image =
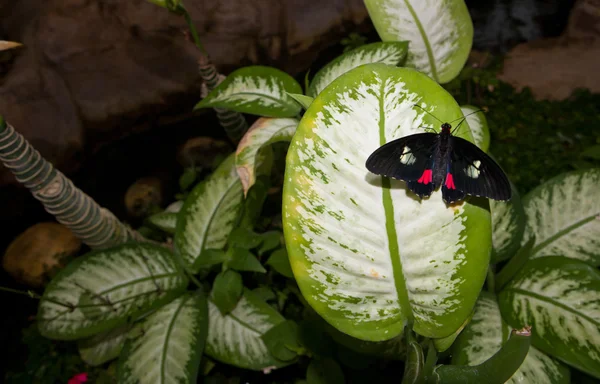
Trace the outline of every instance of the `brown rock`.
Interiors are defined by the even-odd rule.
[[[60,224],[52,222],[43,222],[29,228],[14,239],[7,249],[3,257],[3,268],[14,278],[21,283],[37,288],[44,286],[57,271],[66,265],[67,259],[77,254],[81,246],[81,241],[67,228]]]
[[[576,38],[593,37],[600,38],[600,0],[578,0],[571,12],[565,34],[568,38]]]
[[[194,166],[203,169],[212,169],[216,162],[224,158],[234,150],[231,147],[227,142],[207,137],[195,137],[186,141],[179,149],[177,153],[177,160],[181,166],[185,168]]]
[[[126,192],[124,200],[127,212],[131,217],[138,218],[148,215],[154,207],[156,208],[161,206],[163,198],[163,192],[162,183],[160,179],[156,177],[145,177],[138,180],[130,186]]]

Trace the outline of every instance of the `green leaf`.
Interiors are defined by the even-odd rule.
[[[222,263],[228,260],[228,256],[224,250],[207,249],[203,251],[201,261],[201,266],[210,266]]]
[[[472,314],[464,321],[461,327],[456,330],[450,335],[442,338],[432,339],[433,344],[437,352],[444,352],[452,346],[456,339],[471,320]]]
[[[330,326],[326,328],[328,332],[332,337],[335,342],[353,351],[364,355],[368,355],[389,360],[405,360],[406,356],[406,342],[403,334],[395,337],[395,338],[383,341],[375,342],[361,340],[350,336],[337,330],[336,328]]]
[[[288,151],[283,194],[283,219],[286,244],[295,278],[306,300],[322,317],[341,331],[359,339],[377,341],[390,339],[401,334],[406,324],[413,322],[415,333],[434,338],[446,337],[459,328],[470,314],[486,276],[491,248],[491,220],[486,200],[472,204],[468,201],[449,207],[441,199],[441,191],[435,191],[430,198],[421,201],[407,191],[404,183],[370,174],[365,166],[366,159],[378,147],[394,139],[423,131],[423,127],[440,127],[439,121],[414,105],[423,105],[441,121],[451,121],[464,116],[457,103],[443,88],[426,76],[414,70],[379,64],[367,64],[354,69],[339,77],[320,93],[302,119]],[[461,130],[460,136],[472,141],[469,130]]]
[[[183,201],[176,201],[171,204],[162,212],[152,215],[147,218],[147,221],[156,227],[168,233],[173,234],[175,233],[178,213],[183,205]]]
[[[78,340],[77,344],[80,355],[83,361],[92,366],[99,366],[118,357],[122,350],[127,338],[129,332],[133,325],[127,324],[108,331],[100,333],[86,339]]]
[[[492,239],[493,249],[491,263],[495,264],[513,257],[520,247],[526,223],[526,217],[522,203],[516,187],[511,182],[512,194],[511,200],[507,201],[500,201],[490,200],[490,206],[492,214]]]
[[[402,380],[402,384],[420,384],[424,383],[425,376],[424,365],[425,360],[422,347],[413,336],[411,332],[407,332],[408,341],[407,350],[407,359],[405,363],[404,374]]]
[[[268,286],[261,286],[252,290],[252,293],[257,297],[258,297],[264,301],[275,300],[276,296],[272,289]]]
[[[37,319],[40,333],[44,336],[52,339],[71,340],[88,337],[98,333],[112,329],[126,322],[128,318],[134,318],[154,308],[160,307],[182,294],[189,282],[179,267],[170,251],[163,247],[139,243],[130,243],[108,249],[91,252],[73,261],[57,274],[47,287],[39,304]]]
[[[225,270],[217,275],[213,283],[211,298],[212,302],[218,307],[222,314],[227,314],[236,306],[243,291],[243,282],[240,274],[232,270]]]
[[[531,237],[524,246],[520,248],[513,258],[511,258],[508,262],[495,277],[495,292],[501,291],[508,282],[520,271],[530,258],[532,249],[535,242],[535,237]]]
[[[290,263],[288,258],[287,251],[283,248],[277,250],[273,252],[265,264],[269,265],[276,271],[282,275],[289,278],[294,278]]]
[[[507,339],[510,333],[510,328],[502,319],[499,308],[494,295],[483,291],[477,302],[474,315],[472,321],[460,335],[453,346],[452,355],[452,365],[477,365],[484,362],[496,353]],[[530,347],[527,356],[521,365],[506,383],[513,384],[531,382],[553,384],[564,384],[569,383],[570,372],[565,366],[533,347]],[[506,370],[506,366],[497,366],[498,375]]]
[[[407,53],[408,45],[407,41],[394,41],[390,42],[378,42],[365,45],[359,47],[351,50],[339,56],[320,69],[315,75],[306,94],[312,97],[316,97],[324,88],[341,75],[363,64],[378,63],[393,65],[400,65],[405,61]]]
[[[473,24],[467,8],[463,0],[426,1],[420,0],[365,0],[365,4],[375,27],[382,41],[409,41],[409,51],[406,66],[415,68],[431,77],[439,83],[447,83],[453,79],[459,74],[467,60],[471,49],[473,37]]]
[[[208,332],[208,312],[207,301],[202,292],[198,291],[194,293],[188,293],[160,309],[145,319],[139,326],[141,330],[138,337],[130,339],[127,343],[119,360],[118,382],[123,384],[132,383],[196,383],[198,371]]]
[[[274,326],[262,335],[262,339],[271,355],[277,359],[283,361],[291,361],[297,358],[299,352],[303,350],[302,346],[299,342],[299,327],[293,320],[287,320]]]
[[[255,227],[261,216],[263,209],[263,205],[267,198],[270,181],[270,176],[261,175],[256,181],[245,196],[243,211],[239,226],[240,228],[244,228],[251,230]]]
[[[302,108],[306,110],[310,105],[314,99],[313,97],[301,94],[293,93],[288,93],[288,95],[294,99]]]
[[[529,261],[500,293],[498,299],[502,317],[512,326],[531,325],[533,330],[532,344],[543,352],[595,377],[600,379],[600,271],[580,261],[563,257],[541,257]]]
[[[462,105],[461,109],[471,130],[476,145],[485,152],[488,152],[490,141],[490,134],[486,118],[484,112],[480,108],[470,105]]]
[[[532,257],[559,255],[582,260],[594,266],[600,266],[600,200],[600,168],[576,171],[561,174],[537,187],[524,197],[523,203],[527,219],[525,234],[522,243],[528,240],[531,235],[535,235],[536,243],[532,251]]]
[[[235,247],[233,247],[228,249],[228,260],[226,264],[228,267],[238,271],[247,271],[265,273],[266,269],[262,265],[258,259],[249,251],[246,249]]]
[[[189,168],[185,168],[183,173],[182,174],[179,179],[179,184],[181,191],[184,191],[188,189],[195,181],[198,175],[198,170],[194,167],[187,167]]]
[[[596,145],[588,147],[581,152],[580,156],[596,160],[600,160],[600,145]]]
[[[242,368],[254,370],[261,370],[271,367],[282,367],[290,363],[276,360],[269,352],[261,337],[265,333],[270,329],[285,320],[279,313],[246,288],[243,294],[235,308],[228,315],[223,316],[215,304],[209,301],[209,334],[205,353],[212,358],[227,364]]]
[[[306,377],[308,384],[345,384],[345,378],[342,369],[336,361],[330,358],[316,358],[311,360],[310,364],[308,365]]]
[[[227,109],[242,113],[271,117],[294,117],[302,110],[300,106],[288,93],[302,94],[302,88],[295,79],[286,73],[275,68],[262,66],[247,66],[233,72],[201,101],[196,105],[195,109],[210,107]]]
[[[238,219],[242,206],[243,197],[241,184],[235,170],[234,163],[235,158],[232,153],[215,171],[208,179],[200,183],[192,190],[178,214],[176,232],[174,238],[174,246],[177,253],[182,259],[187,268],[193,273],[197,273],[202,263],[202,252],[206,249],[221,249],[225,246],[226,242]]]
[[[261,235],[256,233],[250,229],[242,227],[238,227],[233,230],[230,235],[228,241],[229,246],[241,248],[246,249],[253,249],[257,247],[262,243],[262,239]]]
[[[261,256],[265,253],[270,251],[280,246],[282,241],[282,236],[281,232],[277,231],[269,231],[261,234],[261,236],[263,241],[258,251],[259,256]],[[289,265],[289,260],[288,263]]]
[[[287,118],[259,118],[250,128],[238,145],[236,152],[236,168],[244,189],[244,194],[247,194],[249,189],[253,186],[256,180],[256,171],[259,153],[262,148],[275,142],[290,141],[294,134],[299,122],[297,119]]]

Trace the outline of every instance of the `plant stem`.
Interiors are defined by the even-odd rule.
[[[177,11],[181,12],[183,15],[187,24],[193,39],[196,46],[204,56],[208,56],[207,52],[204,48],[200,40],[199,35],[189,14],[182,3],[178,7]]]

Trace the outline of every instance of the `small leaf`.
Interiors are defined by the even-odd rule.
[[[293,77],[275,68],[262,66],[249,66],[238,69],[227,76],[225,80],[214,89],[201,101],[196,105],[195,109],[210,107],[230,109],[237,112],[272,117],[292,117],[300,113],[301,107],[288,93],[302,93],[301,87]]]
[[[344,384],[345,380],[343,372],[340,366],[335,360],[328,358],[321,359],[317,358],[311,360],[308,367],[306,376],[308,384]]]
[[[185,168],[183,173],[182,174],[179,179],[179,184],[181,191],[185,191],[186,190],[193,184],[197,177],[198,173],[195,167],[187,167],[189,168]]]
[[[204,266],[210,266],[222,263],[228,260],[228,256],[224,250],[207,249],[202,252],[199,265]]]
[[[247,194],[249,189],[253,186],[256,180],[256,170],[258,162],[258,158],[261,148],[276,142],[287,141],[291,140],[295,132],[299,122],[297,119],[287,118],[259,118],[250,128],[239,143],[236,152],[236,168],[244,189],[244,193]]]
[[[243,290],[243,284],[241,275],[233,270],[227,270],[218,274],[215,278],[212,289],[211,299],[214,304],[218,307],[222,314],[226,314],[232,311],[237,304]]]
[[[292,271],[287,252],[284,247],[280,249],[275,251],[274,251],[269,258],[266,264],[271,266],[276,271],[286,277],[290,278],[294,278],[293,271]]]
[[[313,97],[302,94],[292,93],[288,93],[288,95],[294,99],[303,109],[307,110],[314,99]]]
[[[299,329],[297,324],[291,320],[287,320],[269,329],[266,333],[262,335],[262,339],[267,347],[272,356],[281,361],[290,361],[294,359],[298,356],[298,352],[302,351],[303,349],[299,342]]]
[[[248,271],[255,272],[266,273],[266,269],[262,265],[258,259],[249,251],[246,249],[235,247],[231,247],[228,251],[228,260],[226,264],[228,267],[238,271]]]
[[[393,65],[401,65],[406,59],[408,44],[406,41],[393,41],[389,42],[378,42],[365,45],[355,48],[339,56],[320,69],[315,75],[307,91],[307,96],[315,97],[328,85],[334,80],[343,74],[363,64],[378,63]]]
[[[419,384],[423,383],[425,374],[424,369],[424,364],[425,360],[422,348],[413,335],[412,330],[407,333],[408,342],[407,349],[407,359],[405,363],[404,374],[402,380],[402,384]]]
[[[262,243],[258,251],[258,255],[261,256],[265,253],[270,251],[280,246],[282,242],[282,236],[281,232],[277,231],[269,231],[261,234],[262,239]]]
[[[255,296],[260,298],[261,299],[266,302],[267,301],[276,299],[276,296],[272,289],[268,286],[261,286],[252,290],[252,292]]]
[[[583,152],[581,152],[580,156],[596,160],[600,160],[600,145],[596,145],[585,148]]]
[[[83,361],[92,366],[99,366],[118,357],[122,350],[127,338],[129,332],[133,326],[132,324],[127,324],[108,331],[100,333],[86,339],[78,340],[77,344],[80,355]]]
[[[178,200],[167,206],[164,211],[155,214],[148,217],[147,221],[156,227],[168,233],[173,234],[175,233],[177,220],[177,214],[181,209],[183,205],[183,201]]]
[[[228,241],[229,246],[241,248],[246,249],[252,249],[258,247],[262,242],[262,237],[258,234],[247,228],[239,227],[233,230],[230,235]]]

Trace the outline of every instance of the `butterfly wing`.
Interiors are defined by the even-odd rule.
[[[511,199],[511,187],[508,179],[501,167],[488,155],[475,145],[468,141],[459,137],[451,136],[451,145],[452,151],[450,157],[451,161],[449,168],[453,183],[448,183],[448,176],[442,188],[443,196],[444,200],[448,202],[457,201],[456,197],[460,197],[458,192],[463,192],[463,199],[465,194],[476,196],[480,196],[501,201],[505,201]]]
[[[366,161],[366,167],[370,172],[392,178],[406,181],[408,188],[420,197],[430,196],[435,186],[432,180],[432,172],[433,158],[438,142],[438,135],[433,133],[421,133],[408,136],[388,142],[373,152]],[[428,178],[424,183],[422,178]]]

